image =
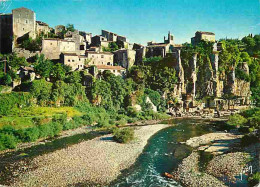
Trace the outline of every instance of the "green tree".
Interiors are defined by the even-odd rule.
[[[79,71],[75,71],[73,72],[66,76],[65,82],[66,81],[68,83],[80,83],[81,81],[81,76]]]
[[[39,57],[37,54],[35,64],[35,72],[41,76],[42,77],[46,77],[44,78],[50,77],[50,75],[52,71],[54,64],[53,66],[53,62],[47,59],[46,60],[44,56],[42,53]]]
[[[243,125],[247,122],[247,119],[242,116],[238,114],[235,114],[230,116],[228,122],[226,122],[230,125],[239,127]]]
[[[65,78],[66,70],[64,66],[62,64],[58,63],[55,65],[54,65],[51,72],[54,79],[57,80],[64,80]]]
[[[51,94],[52,90],[52,83],[48,82],[44,79],[39,79],[41,80],[34,80],[30,89],[30,93],[33,94],[31,95],[37,99],[37,103],[43,106],[46,105],[47,105],[48,101],[50,101]]]
[[[74,24],[67,24],[66,29],[68,31],[74,32],[75,31]]]

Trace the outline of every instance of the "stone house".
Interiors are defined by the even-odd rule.
[[[120,66],[116,66],[102,65],[96,65],[92,66],[84,66],[89,69],[90,70],[88,70],[90,74],[91,74],[95,77],[97,77],[99,74],[104,72],[105,71],[109,71],[115,75],[118,76],[122,76],[123,78],[126,74],[126,69]]]
[[[191,42],[193,45],[197,45],[199,42],[203,40],[204,41],[208,41],[213,42],[217,41],[215,39],[215,34],[213,32],[209,32],[197,31],[195,34],[195,36],[191,38]]]
[[[144,57],[145,59],[146,53],[146,47],[140,44],[138,44],[134,43],[133,47],[133,51],[134,49],[136,52],[135,63],[137,64],[141,64],[143,60]]]
[[[108,47],[109,45],[109,41],[108,43],[107,38],[104,37],[99,35],[97,35],[91,38],[91,46],[92,46],[101,47],[99,46]]]
[[[83,69],[86,64],[88,60],[86,56],[75,54],[77,53],[62,53],[60,56],[60,60],[63,64],[71,67],[72,69],[72,71],[79,70]]]
[[[80,35],[83,36],[83,37],[86,42],[87,49],[91,44],[92,33],[88,33],[81,31],[80,30]]]
[[[148,58],[157,56],[166,57],[167,52],[168,53],[172,53],[174,48],[174,37],[169,31],[168,35],[168,39],[167,40],[164,36],[164,41],[165,42],[161,43],[148,42],[146,52],[146,57]]]
[[[79,53],[84,56],[87,45],[85,38],[82,36],[80,34],[78,30],[73,31],[75,32],[69,31],[65,34],[65,36],[64,40],[68,41],[72,41],[75,42],[76,47],[75,51],[81,52]]]
[[[76,49],[76,45],[75,42],[71,41],[61,40],[63,39],[58,39],[54,38],[56,39],[43,39],[42,42],[42,49],[41,53],[45,55],[46,58],[56,60],[60,58],[60,54],[66,52],[71,52],[75,53]]]
[[[103,34],[100,34],[108,40],[106,41],[115,42],[121,41],[123,42],[127,42],[127,43],[129,42],[127,38],[124,36],[122,36],[112,32],[104,30],[102,30],[101,33]]]
[[[104,30],[102,30],[101,32],[102,34],[100,35],[108,40],[106,41],[116,42],[117,40],[117,34]]]
[[[47,35],[51,30],[51,29],[48,24],[41,21],[36,21],[36,34],[38,35],[42,34]]]
[[[34,71],[34,68],[33,67],[21,66],[17,72],[16,74],[20,76],[18,77],[20,77],[22,81],[27,81],[28,79],[31,83],[34,79],[35,80],[36,75]]]
[[[15,48],[19,42],[25,35],[34,39],[36,36],[36,16],[34,12],[33,11],[23,7],[21,8],[13,9],[11,14],[0,14],[0,53],[8,53],[12,52],[13,48]]]
[[[114,54],[114,63],[116,63],[116,64],[121,66],[127,69],[131,68],[134,65],[136,56],[136,52],[135,50],[125,49],[120,49],[118,50],[113,52]]]
[[[109,52],[100,52],[90,51],[86,51],[86,56],[89,60],[88,65],[104,65],[113,66],[113,58],[114,54]]]

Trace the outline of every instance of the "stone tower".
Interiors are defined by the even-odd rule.
[[[18,39],[27,35],[33,39],[35,39],[36,35],[36,17],[35,12],[29,9],[22,7],[23,8],[19,8],[12,10],[13,24],[13,33],[14,43],[13,47],[15,47],[16,44]]]
[[[169,30],[168,35],[168,39],[166,40],[165,36],[164,38],[164,42],[165,44],[169,44],[174,45],[174,36],[172,35],[171,34]]]

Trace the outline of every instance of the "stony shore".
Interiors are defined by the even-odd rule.
[[[127,168],[133,164],[138,156],[140,155],[148,140],[153,134],[162,129],[168,127],[168,125],[162,124],[155,125],[136,127],[135,134],[136,139],[132,143],[126,144],[121,144],[117,143],[112,140],[112,135],[108,135],[100,137],[71,146],[65,149],[58,150],[54,152],[37,157],[33,159],[31,164],[37,166],[35,169],[19,176],[12,186],[69,186],[77,184],[100,184],[104,185],[107,184],[113,180],[121,173],[120,171]]]
[[[240,173],[247,168],[247,163],[251,160],[250,165],[253,165],[253,170],[258,153],[256,151],[252,152],[247,151],[246,148],[241,148],[240,142],[242,135],[235,134],[223,132],[217,132],[213,133],[209,133],[198,137],[191,138],[184,143],[194,148],[194,152],[188,157],[184,159],[177,169],[173,174],[176,180],[189,187],[206,186],[212,187],[219,186],[226,186],[220,179],[224,179],[234,183],[237,179],[234,177],[240,176]],[[208,163],[203,163],[207,166],[201,171],[200,167],[202,160],[200,152],[201,151],[208,154],[210,153],[213,157]]]
[[[225,187],[225,184],[214,177],[213,176],[206,173],[202,172],[199,171],[199,161],[200,157],[198,152],[194,151],[191,155],[184,159],[180,165],[179,166],[176,172],[173,173],[173,175],[177,181],[178,181],[185,185],[185,186],[192,187],[206,186],[211,187]]]

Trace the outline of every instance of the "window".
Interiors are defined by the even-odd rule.
[[[70,62],[70,59],[67,61]]]
[[[52,43],[49,44],[52,45]]]
[[[102,62],[102,66],[104,63],[105,62]]]
[[[75,60],[72,60],[72,62],[75,62]]]
[[[25,30],[23,27],[23,32]]]
[[[25,20],[26,25],[28,22],[28,20]]]
[[[104,55],[101,55],[101,58],[104,58]]]
[[[116,71],[117,70],[113,70],[114,74]]]
[[[91,56],[94,58],[94,55]]]

